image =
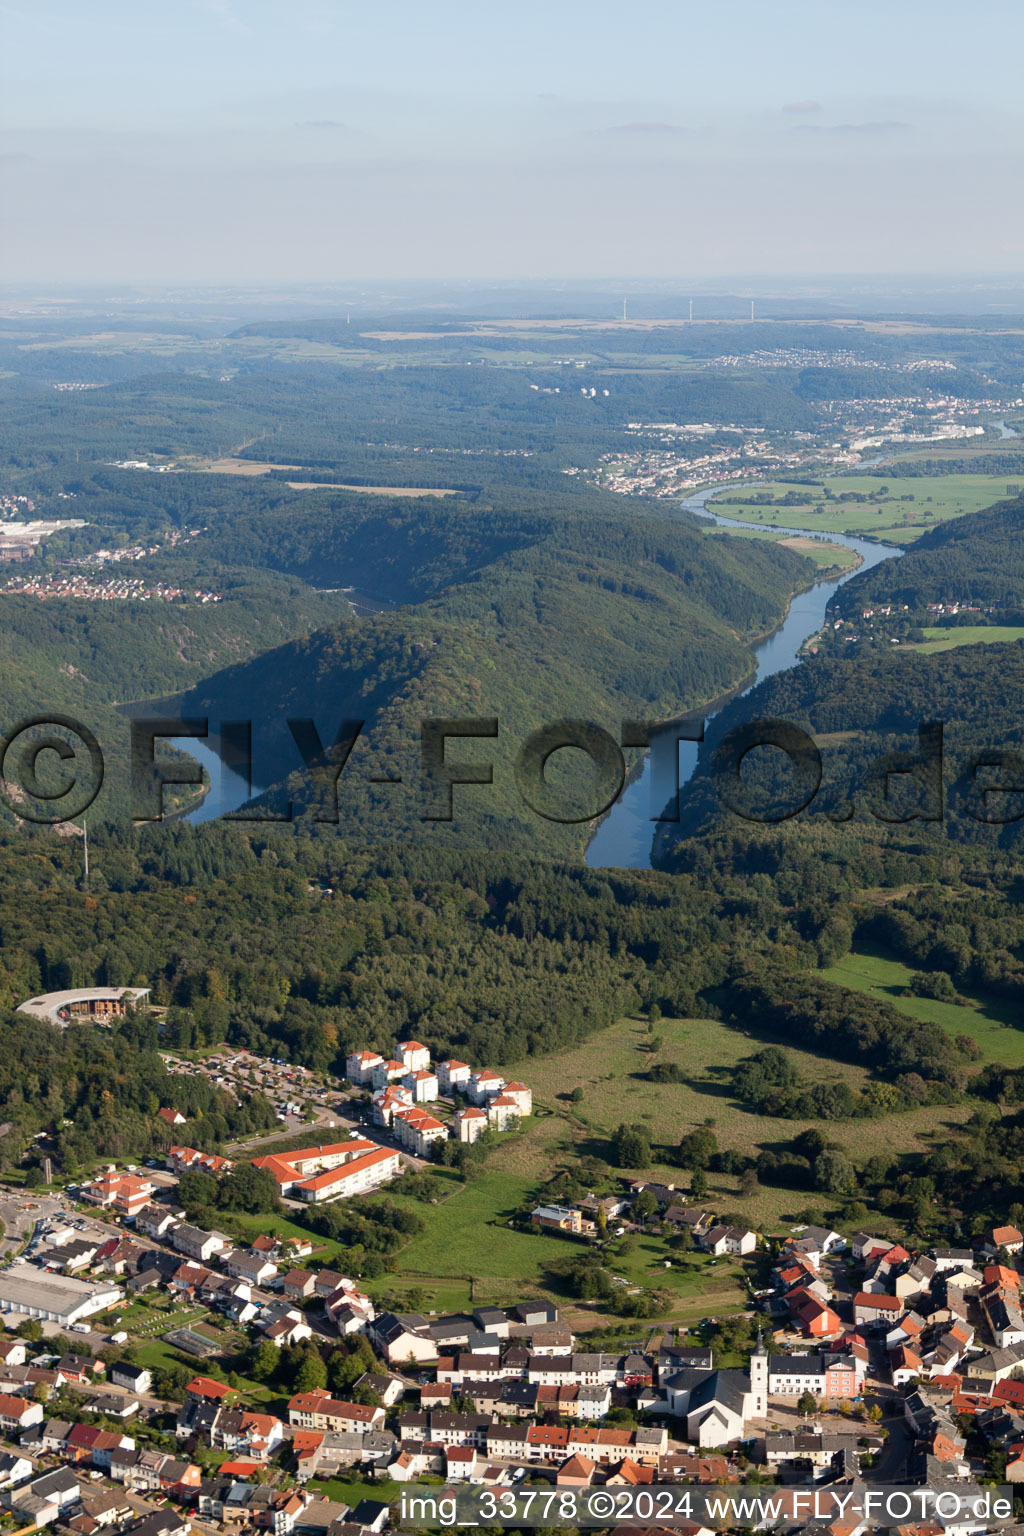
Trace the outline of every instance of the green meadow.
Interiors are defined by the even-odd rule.
[[[955,474],[890,479],[861,475],[834,476],[807,485],[780,481],[760,482],[749,490],[731,487],[714,498],[713,509],[723,516],[817,532],[834,532],[868,536],[888,542],[908,544],[939,523],[980,510],[1015,493],[1013,487],[1024,483],[1011,475]],[[865,496],[866,500],[840,500],[844,493]]]
[[[1014,1009],[996,999],[971,998],[969,1006],[910,995],[906,990],[914,973],[900,962],[870,951],[863,950],[849,955],[836,965],[820,973],[825,979],[884,1000],[911,1017],[937,1025],[951,1035],[968,1035],[979,1044],[984,1061],[1015,1067],[1024,1066],[1024,1029],[1015,1027]]]

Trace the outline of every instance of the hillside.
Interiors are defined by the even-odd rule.
[[[665,718],[692,709],[735,687],[750,671],[749,641],[777,623],[793,590],[814,577],[812,563],[772,544],[729,544],[708,537],[689,520],[524,513],[498,506],[488,517],[480,509],[442,502],[411,509],[368,510],[345,525],[318,512],[297,528],[263,531],[269,558],[302,570],[320,569],[420,603],[341,627],[333,626],[204,680],[180,701],[184,712],[254,720],[255,782],[275,783],[298,765],[286,719],[312,715],[325,739],[344,717],[367,722],[338,789],[342,829],[365,837],[427,836],[532,851],[572,853],[586,840],[583,826],[559,827],[527,810],[513,783],[512,762],[527,734],[562,718],[592,718],[618,738],[621,719]],[[459,812],[453,825],[424,823],[419,743],[421,719],[496,716],[499,739],[449,749],[449,757],[494,763],[494,787],[459,791]],[[310,802],[309,784],[299,775],[266,800],[278,813],[287,795],[299,809]],[[373,787],[367,780],[398,775],[402,786]],[[595,797],[579,801],[585,817]]]

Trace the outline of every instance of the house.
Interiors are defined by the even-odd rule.
[[[514,1102],[521,1117],[532,1115],[532,1090],[521,1082],[514,1081],[505,1084],[501,1094]]]
[[[485,1069],[474,1074],[470,1078],[467,1091],[470,1102],[475,1105],[486,1105],[487,1101],[501,1092],[504,1087],[504,1081],[498,1073]]]
[[[211,1378],[198,1376],[192,1379],[185,1388],[186,1400],[190,1399],[221,1404],[228,1400],[237,1398],[237,1391]]]
[[[794,1315],[794,1322],[804,1334],[811,1338],[829,1338],[840,1332],[842,1325],[839,1315],[829,1306],[817,1298],[808,1295],[800,1303]]]
[[[953,1270],[968,1269],[973,1267],[974,1259],[973,1251],[969,1249],[933,1248],[931,1256],[937,1272],[941,1274]]]
[[[234,1456],[247,1457],[258,1463],[265,1463],[276,1453],[284,1437],[284,1426],[276,1416],[242,1409],[232,1409],[219,1413],[211,1431],[210,1442],[214,1447],[226,1450]]]
[[[438,1064],[436,1068],[440,1091],[444,1094],[449,1096],[455,1092],[466,1092],[472,1075],[470,1065],[452,1058]]]
[[[881,1293],[871,1293],[860,1291],[853,1297],[853,1316],[856,1325],[885,1323],[890,1325],[902,1315],[905,1310],[904,1302],[898,1297]]]
[[[859,1376],[856,1362],[852,1356],[836,1354],[791,1354],[770,1356],[768,1366],[768,1392],[771,1397],[798,1398],[808,1391],[818,1398],[851,1399],[857,1396],[859,1389]]]
[[[543,1204],[536,1207],[531,1213],[531,1225],[546,1229],[578,1234],[583,1232],[583,1215],[577,1208]]]
[[[43,1405],[31,1399],[0,1392],[0,1428],[7,1433],[20,1433],[34,1425],[41,1424],[44,1418]]]
[[[488,1126],[487,1112],[478,1107],[469,1106],[458,1110],[453,1117],[453,1124],[458,1141],[465,1143],[474,1143],[484,1132]]]
[[[1016,1227],[1005,1225],[989,1229],[984,1235],[982,1241],[982,1252],[994,1256],[1003,1250],[1010,1254],[1019,1254],[1024,1247],[1024,1235]]]
[[[315,1277],[311,1271],[293,1268],[284,1275],[282,1282],[282,1291],[287,1298],[294,1301],[303,1300],[313,1295],[315,1286]]]
[[[32,1475],[33,1463],[26,1457],[10,1452],[0,1452],[0,1492],[5,1492],[23,1483]]]
[[[208,1232],[184,1222],[178,1225],[170,1234],[170,1241],[175,1250],[200,1263],[204,1263],[229,1247],[229,1241],[223,1234]]]
[[[375,1407],[334,1399],[322,1388],[310,1392],[296,1394],[289,1400],[288,1409],[289,1423],[302,1429],[347,1431],[364,1434],[371,1430],[383,1428],[386,1410],[380,1406]]]
[[[419,1157],[429,1157],[434,1144],[447,1138],[448,1130],[445,1124],[417,1106],[409,1105],[396,1109],[392,1118],[392,1128],[400,1143]]]
[[[144,1234],[155,1240],[162,1238],[181,1220],[181,1216],[170,1209],[152,1204],[147,1204],[137,1214],[135,1222],[136,1232]]]
[[[151,1390],[153,1383],[152,1373],[148,1368],[134,1365],[126,1361],[117,1361],[110,1367],[110,1380],[112,1385],[123,1387],[138,1394],[144,1395]]]
[[[475,1477],[478,1455],[475,1447],[454,1446],[445,1449],[445,1465],[446,1475],[449,1481],[469,1481]]]
[[[593,1482],[596,1471],[596,1464],[583,1454],[574,1454],[565,1460],[556,1473],[555,1484],[558,1488],[588,1487]]]
[[[375,1317],[375,1308],[371,1299],[346,1277],[339,1277],[339,1283],[327,1298],[325,1304],[326,1313],[343,1335],[362,1330]]]
[[[364,1050],[349,1054],[346,1058],[346,1077],[354,1084],[361,1086],[367,1085],[371,1082],[373,1069],[384,1060],[379,1053]]]
[[[392,1365],[436,1360],[437,1356],[437,1347],[427,1328],[426,1320],[417,1314],[401,1316],[393,1313],[384,1313],[373,1320],[367,1327],[377,1351]]]
[[[172,1145],[166,1155],[166,1164],[170,1170],[179,1174],[185,1171],[196,1171],[209,1173],[218,1176],[230,1170],[234,1166],[230,1160],[216,1154],[204,1153],[197,1149],[188,1146]]]
[[[90,1203],[115,1210],[120,1214],[130,1219],[135,1217],[150,1202],[156,1187],[148,1180],[132,1175],[120,1175],[108,1175],[84,1186],[81,1191],[81,1198]]]
[[[223,1257],[224,1266],[230,1276],[247,1281],[251,1285],[263,1287],[269,1284],[278,1273],[278,1266],[265,1256],[256,1252],[235,1248]]]
[[[425,1069],[420,1069],[408,1073],[402,1080],[403,1086],[410,1090],[414,1104],[436,1100],[439,1095],[439,1079],[435,1074]]]
[[[7,1502],[18,1523],[25,1527],[29,1522],[37,1528],[52,1523],[63,1512],[80,1504],[83,1486],[70,1468],[59,1468],[21,1484],[7,1496]]]
[[[186,1116],[176,1109],[168,1107],[160,1107],[157,1112],[158,1117],[162,1119],[167,1125],[173,1128],[182,1125],[186,1124]]]
[[[510,1130],[518,1126],[520,1119],[520,1110],[517,1101],[502,1091],[489,1099],[487,1106],[487,1123],[499,1132]]]
[[[263,1330],[265,1338],[277,1348],[286,1348],[312,1337],[312,1329],[300,1312],[293,1308],[281,1307],[280,1309],[265,1308],[259,1318],[259,1325]]]
[[[757,1234],[751,1230],[735,1227],[715,1226],[700,1240],[701,1246],[707,1251],[718,1257],[727,1254],[742,1255],[755,1251],[757,1244]]]
[[[430,1059],[429,1050],[419,1042],[414,1040],[409,1040],[396,1043],[395,1057],[405,1066],[407,1072],[412,1073],[424,1071],[429,1067]]]
[[[404,1062],[394,1059],[379,1061],[372,1069],[371,1078],[372,1085],[376,1090],[384,1089],[398,1082],[407,1075],[408,1069]]]
[[[847,1245],[846,1240],[841,1233],[825,1227],[814,1225],[809,1225],[804,1228],[801,1235],[804,1240],[809,1239],[815,1243],[821,1253],[825,1255],[845,1250]]]
[[[367,1372],[356,1383],[356,1389],[363,1388],[376,1393],[384,1407],[392,1407],[403,1397],[405,1390],[405,1383],[396,1375]],[[426,1388],[421,1390],[421,1405],[422,1403],[422,1393]]]

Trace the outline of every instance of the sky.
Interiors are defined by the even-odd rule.
[[[723,280],[738,275],[1017,273],[1024,264],[1024,116],[1018,87],[1024,11],[1015,0],[953,6],[948,0],[710,0],[513,0],[144,0],[0,0],[0,284],[380,282],[417,279],[578,279]]]

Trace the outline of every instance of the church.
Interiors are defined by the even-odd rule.
[[[757,1347],[751,1357],[749,1373],[736,1369],[708,1369],[697,1367],[684,1367],[672,1373],[660,1385],[670,1413],[686,1421],[686,1438],[705,1449],[722,1447],[747,1437],[746,1425],[750,1420],[767,1417],[769,1357],[759,1334]]]

